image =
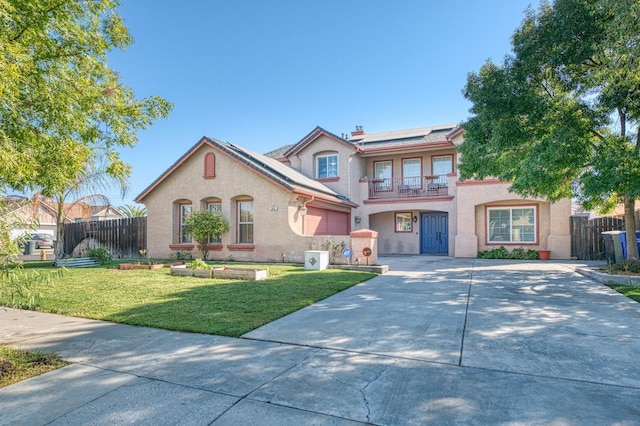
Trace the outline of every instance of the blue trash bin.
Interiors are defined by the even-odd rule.
[[[624,232],[620,234],[622,249],[622,255],[625,260],[627,259],[627,243],[626,232]],[[640,231],[636,231],[636,244],[638,248],[639,253],[640,251]]]

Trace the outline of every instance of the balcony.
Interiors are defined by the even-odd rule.
[[[438,197],[449,196],[448,181],[447,175],[432,175],[428,176],[409,177],[399,178],[391,178],[373,179],[368,181],[368,195],[370,200],[389,199],[419,198]]]

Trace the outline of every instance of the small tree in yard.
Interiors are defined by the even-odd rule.
[[[212,240],[219,238],[221,234],[226,232],[230,229],[228,222],[221,213],[214,211],[203,210],[193,212],[184,220],[184,231],[193,238],[202,253],[202,259],[207,260],[209,249],[208,247]]]

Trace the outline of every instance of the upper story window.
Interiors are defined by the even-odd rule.
[[[338,154],[329,154],[327,155],[321,155],[316,157],[316,177],[319,179],[327,178],[338,177]]]
[[[413,188],[418,188],[421,186],[422,174],[422,160],[419,158],[413,158],[409,159],[402,159],[402,168],[403,184],[409,186]]]
[[[381,190],[390,189],[392,184],[392,160],[386,160],[384,161],[378,161],[374,162],[374,179],[376,190]]]
[[[207,178],[214,178],[215,176],[215,155],[211,152],[209,152],[205,154],[204,159],[204,177]]]
[[[443,156],[436,156],[432,157],[432,174],[439,176],[447,175],[453,172],[453,155],[445,155]]]

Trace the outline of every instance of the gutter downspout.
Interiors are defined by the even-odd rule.
[[[305,235],[306,235],[305,231],[305,227],[306,219],[305,221],[306,216],[306,212],[303,216],[302,214],[302,234]],[[315,199],[315,196],[312,195],[310,199],[304,202],[303,203],[303,208],[305,209],[305,213],[307,210],[307,204],[311,202]]]

